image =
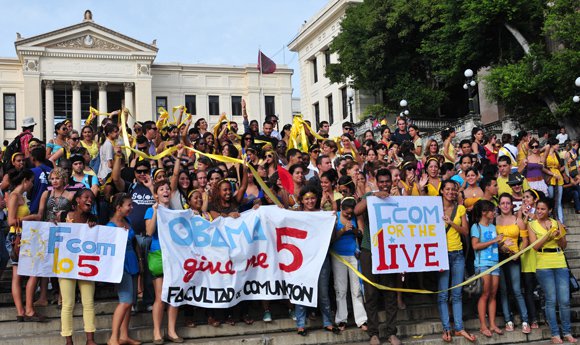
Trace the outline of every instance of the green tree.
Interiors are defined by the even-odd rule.
[[[440,0],[436,1],[418,0],[368,0],[361,4],[350,8],[341,24],[342,30],[330,47],[340,55],[339,64],[327,66],[327,75],[333,81],[344,81],[350,78],[354,87],[383,93],[387,105],[394,108],[399,99],[406,98],[414,109],[413,113],[429,116],[435,115],[439,109],[457,109],[453,104],[466,104],[457,91],[463,83],[463,70],[491,67],[491,72],[486,81],[487,93],[494,100],[504,104],[507,112],[533,124],[553,122],[555,118],[563,122],[578,115],[579,107],[570,101],[574,91],[573,82],[579,69],[580,27],[580,2],[571,0],[556,0],[548,2],[537,0]]]

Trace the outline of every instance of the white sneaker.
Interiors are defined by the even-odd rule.
[[[148,312],[152,312],[153,308],[153,306],[152,305],[148,305],[146,308],[147,313]]]

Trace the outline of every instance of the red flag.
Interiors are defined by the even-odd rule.
[[[292,176],[287,170],[280,166],[278,166],[277,169],[279,178],[283,187],[291,194],[294,194],[294,183],[292,177]]]
[[[260,51],[259,50],[258,60],[258,64],[257,68],[264,74],[270,74],[275,72],[276,70],[276,65],[274,61],[273,61]]]

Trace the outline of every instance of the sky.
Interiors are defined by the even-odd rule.
[[[149,44],[156,38],[159,51],[155,62],[168,62],[240,65],[256,62],[259,48],[278,64],[286,64],[295,71],[292,80],[294,98],[300,96],[298,55],[285,47],[297,34],[302,24],[314,16],[329,0],[175,0],[163,0],[159,1],[143,0],[96,1],[86,0],[69,1],[61,0],[0,0],[0,57],[16,57],[14,43],[17,31],[25,38],[34,36],[82,22],[84,10],[91,9],[95,23]]]

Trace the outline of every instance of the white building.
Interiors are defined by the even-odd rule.
[[[116,110],[124,106],[130,110],[139,121],[157,119],[157,106],[163,106],[169,110],[174,106],[185,105],[192,114],[206,118],[211,126],[223,111],[241,124],[241,101],[245,98],[251,119],[264,120],[264,115],[278,114],[281,123],[292,123],[292,88],[291,83],[292,69],[279,65],[275,73],[261,76],[255,64],[239,66],[163,63],[154,63],[158,51],[155,40],[149,45],[94,23],[90,10],[86,12],[81,23],[25,39],[19,33],[15,42],[17,58],[0,58],[0,131],[3,139],[14,138],[21,130],[22,119],[33,116],[39,125],[35,129],[34,136],[46,139],[53,138],[54,122],[67,118],[72,119],[74,128],[79,129],[89,113],[89,105],[103,112]]]
[[[340,33],[340,22],[345,14],[346,8],[363,2],[363,0],[330,0],[325,7],[309,20],[303,24],[298,34],[288,45],[290,50],[298,53],[299,57],[300,71],[301,109],[305,118],[311,120],[313,124],[325,120],[331,124],[330,132],[331,136],[342,133],[341,125],[345,121],[350,121],[350,111],[348,101],[348,87],[344,84],[331,83],[329,79],[324,76],[326,65],[338,62],[337,54],[330,54],[329,47],[332,41]],[[362,113],[366,106],[377,103],[381,103],[381,100],[372,95],[353,90],[352,109],[353,122],[359,122],[358,115]]]

